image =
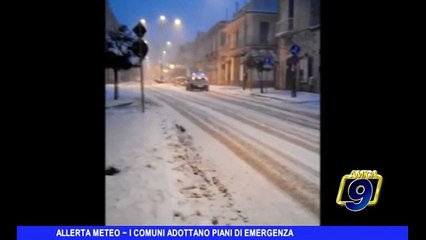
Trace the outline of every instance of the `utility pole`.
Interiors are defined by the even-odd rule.
[[[143,64],[143,60],[141,57],[140,61],[140,73],[141,91],[141,97],[142,113],[144,113],[144,104],[145,106],[144,99],[144,77]],[[143,55],[143,46],[144,41],[140,41],[141,47],[140,46],[141,52],[141,56]],[[142,23],[141,25],[140,23],[141,28],[143,27]]]
[[[248,43],[248,28],[247,19],[248,9],[247,0],[245,0],[244,3],[244,50],[246,58],[249,57],[248,49],[249,49],[247,45]],[[248,66],[244,66],[246,75],[245,77],[247,78],[245,81],[244,85],[248,83],[246,82],[249,82],[249,87],[251,92],[252,85],[251,82],[252,81],[251,76],[250,69],[246,69],[247,67]],[[244,88],[246,87],[245,85]]]
[[[243,46],[245,57],[247,57],[246,49],[247,41],[247,28],[246,15],[247,11],[246,4],[246,0],[244,2],[244,7],[243,5],[244,11],[243,10],[244,17],[243,15],[244,19],[244,46]],[[243,82],[242,87],[245,92],[247,81],[248,81],[247,76],[247,72],[246,67],[247,66],[243,65]]]
[[[295,44],[294,43],[291,47],[290,51],[292,55],[291,60],[291,67],[294,72],[295,70],[295,73],[289,75],[293,75],[292,78],[293,83],[292,86],[292,97],[297,97],[297,88],[299,76],[299,59],[298,55],[301,49],[299,45]]]
[[[140,61],[140,71],[141,91],[141,98],[142,112],[143,114],[145,109],[144,106],[144,76],[143,65],[143,61],[148,52],[148,47],[143,38],[146,32],[146,30],[144,26],[144,21],[142,20],[134,27],[133,31],[138,37],[138,41],[134,43],[133,48],[139,50],[134,52],[138,55],[139,55]]]

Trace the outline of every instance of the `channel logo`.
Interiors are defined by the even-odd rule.
[[[383,180],[382,176],[378,174],[376,170],[354,170],[349,174],[345,175],[342,177],[336,201],[338,205],[345,206],[348,210],[356,212],[360,211],[364,209],[368,206],[372,206],[376,205],[378,201]]]

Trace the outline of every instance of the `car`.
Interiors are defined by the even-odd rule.
[[[157,78],[154,80],[157,84],[158,83],[162,84],[166,82],[163,77],[159,78]]]
[[[205,73],[199,72],[195,73],[192,73],[191,77],[188,80],[186,84],[186,90],[191,91],[195,89],[200,89],[205,91],[209,91],[209,84],[208,79]]]
[[[179,76],[175,78],[174,79],[173,84],[176,86],[186,86],[187,78],[188,77],[183,76]]]

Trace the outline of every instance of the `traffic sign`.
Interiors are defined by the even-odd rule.
[[[292,45],[290,50],[293,55],[297,55],[300,51],[301,49],[299,45],[295,44],[293,45]]]
[[[268,56],[269,57],[265,57],[264,60],[264,65],[272,65],[272,58]]]
[[[268,56],[266,56],[263,61],[263,63],[262,70],[264,71],[268,71],[272,69],[272,65],[273,65],[272,61],[272,57]]]
[[[133,32],[140,38],[142,38],[144,36],[147,31],[145,27],[142,23],[139,22],[133,29]]]

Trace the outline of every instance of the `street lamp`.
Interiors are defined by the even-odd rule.
[[[175,45],[176,46],[182,43],[184,35],[183,30],[183,24],[181,19],[179,18],[175,18],[174,21],[174,30],[173,28],[174,36],[174,41],[176,42],[173,42]],[[174,55],[174,58],[176,58],[176,50],[173,55]]]
[[[176,26],[180,26],[181,24],[181,20],[178,18],[177,17],[174,21],[174,23]]]
[[[167,54],[168,53],[164,50],[163,52],[162,50],[162,66],[165,62],[165,57]]]
[[[150,59],[148,55],[145,59],[146,59],[146,70],[148,71],[144,71],[144,78],[145,80],[145,76],[150,77],[147,79],[151,79],[151,70],[150,70],[151,68]]]
[[[170,41],[165,42],[164,30],[168,21],[167,17],[164,15],[160,15],[158,18],[159,29],[158,34],[159,34],[158,45],[158,49],[161,53],[160,70],[160,77],[163,81],[164,75],[163,77],[164,59],[164,55],[166,54],[164,50],[166,49],[170,50],[171,45],[172,47],[172,42]],[[178,30],[182,26],[182,22],[180,18],[175,18],[173,22],[173,24]],[[140,22],[145,26],[148,22],[146,19],[141,19]],[[170,51],[169,54],[170,56]]]
[[[163,15],[162,14],[159,18],[160,22],[160,27],[159,31],[160,37],[160,50],[164,49],[163,48],[163,37],[164,39],[163,32],[163,26],[162,26],[166,21],[166,17]],[[163,54],[161,57],[162,60],[160,64],[160,79],[163,80]]]

